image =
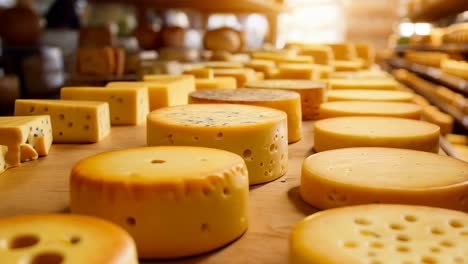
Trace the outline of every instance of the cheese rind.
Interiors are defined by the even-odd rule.
[[[150,111],[152,111],[163,107],[179,105],[183,105],[188,103],[188,94],[193,91],[195,91],[195,80],[194,76],[190,75],[144,75],[144,81],[148,83],[148,92],[150,100]]]
[[[439,149],[439,142],[440,130],[438,126],[422,121],[413,120],[389,117],[363,117],[339,117],[326,119],[318,121],[314,124],[314,149],[318,152],[334,149],[357,147],[379,147],[402,148],[418,150],[438,153]]]
[[[408,204],[432,206],[464,211],[468,212],[468,203],[464,203],[464,196],[468,191],[468,163],[446,156],[420,151],[389,148],[348,148],[326,151],[310,156],[303,162],[300,191],[302,198],[308,203],[317,208],[324,209],[352,205],[375,203],[398,204]],[[442,173],[445,177],[439,177]]]
[[[77,163],[72,169],[70,183],[71,194],[70,205],[72,212],[97,216],[111,221],[121,226],[129,232],[136,241],[139,257],[144,258],[174,258],[200,254],[225,245],[242,235],[247,227],[248,193],[248,173],[243,159],[236,154],[221,150],[196,147],[171,147],[145,147],[108,152],[89,157]],[[181,236],[173,234],[185,234]]]
[[[218,103],[241,104],[253,105],[273,108],[278,110],[283,111],[287,114],[288,132],[288,142],[291,143],[301,140],[302,119],[300,94],[289,91],[261,89],[241,89],[229,90],[205,90],[193,92],[189,95],[189,103],[196,103],[200,104],[207,103]]]
[[[361,89],[382,90],[397,90],[399,84],[395,81],[390,79],[368,79],[362,78],[364,79],[329,79],[329,85],[331,90],[352,89]]]
[[[324,119],[329,118],[345,116],[378,116],[395,117],[419,120],[421,118],[422,108],[418,105],[410,103],[394,102],[377,102],[355,101],[340,101],[336,102],[331,102],[323,103],[320,107],[320,119]]]
[[[247,165],[250,184],[264,183],[276,179],[285,174],[287,169],[288,149],[287,116],[284,112],[274,109],[256,106],[231,104],[192,104],[184,106],[170,107],[154,111],[148,115],[147,128],[147,142],[149,146],[171,145],[188,146],[201,146],[221,149],[233,152],[243,157]]]
[[[413,102],[414,94],[407,92],[400,91],[378,90],[361,90],[348,89],[344,90],[332,90],[328,91],[327,96],[327,102],[336,101],[368,101],[391,102]]]

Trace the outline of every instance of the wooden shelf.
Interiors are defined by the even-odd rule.
[[[412,21],[419,22],[430,22],[442,19],[443,18],[460,13],[464,11],[468,10],[468,2],[464,0],[433,0],[429,1],[425,1],[424,3],[421,3],[417,10],[410,14],[409,13],[409,17]]]

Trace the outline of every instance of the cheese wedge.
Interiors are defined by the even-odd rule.
[[[211,89],[236,89],[237,87],[237,80],[233,77],[215,77],[211,79],[196,78],[195,82],[196,86],[196,90]]]
[[[414,98],[414,94],[407,92],[398,91],[376,90],[361,90],[348,89],[344,90],[332,90],[328,91],[327,96],[327,101],[368,101],[391,102],[411,102]]]
[[[189,95],[189,103],[193,104],[216,103],[243,104],[268,107],[283,111],[287,114],[288,134],[288,142],[291,143],[301,140],[302,119],[300,94],[294,92],[281,90],[261,89],[244,89],[231,90],[205,90],[193,92]]]
[[[285,174],[287,169],[288,151],[287,116],[285,112],[270,108],[246,105],[228,104],[192,104],[190,105],[165,108],[154,111],[148,115],[147,128],[147,142],[149,146],[171,145],[190,146],[199,146],[223,149],[237,154],[244,158],[249,172],[249,184],[258,184],[274,180]]]
[[[421,119],[422,107],[416,104],[399,102],[377,102],[355,101],[338,101],[336,102],[331,102],[323,103],[320,107],[320,119],[324,119],[329,118],[345,116],[381,116],[405,118],[418,120]]]
[[[236,79],[237,83],[237,88],[244,87],[245,83],[252,81],[255,81],[257,78],[254,70],[245,68],[246,69],[215,69],[214,72],[215,77],[233,77]]]
[[[74,264],[89,263],[112,264],[137,264],[138,260],[134,241],[124,230],[113,224],[97,218],[85,216],[61,214],[51,214],[47,215],[37,215],[19,216],[0,219],[0,233],[2,237],[3,245],[0,255],[3,263],[59,264],[64,263]]]
[[[299,93],[301,97],[302,117],[303,120],[310,120],[317,119],[319,115],[319,109],[320,105],[325,101],[326,97],[326,93],[327,85],[325,82],[305,80],[267,80],[263,81],[252,82],[245,84],[246,88],[271,89],[277,89],[293,91]]]
[[[290,264],[334,264],[338,263],[355,264],[368,263],[372,264],[419,263],[429,264],[444,263],[466,263],[468,248],[468,238],[466,226],[468,226],[468,214],[459,211],[421,206],[401,205],[371,205],[353,206],[329,210],[311,215],[303,220],[294,227],[290,239]]]
[[[310,56],[314,58],[314,63],[320,64],[323,65],[329,65],[334,58],[332,50],[330,47],[323,45],[308,45],[300,50],[298,54],[303,55]]]
[[[439,142],[440,130],[438,126],[422,121],[388,117],[338,117],[317,121],[314,125],[314,149],[318,152],[334,149],[356,147],[379,147],[402,148],[418,150],[438,153],[439,149]]]
[[[390,148],[349,148],[326,151],[310,156],[303,162],[300,191],[302,198],[308,203],[317,208],[324,209],[351,205],[377,203],[410,204],[440,207],[468,212],[468,203],[463,202],[468,191],[468,163],[446,156],[420,151]],[[333,159],[333,164],[329,162]],[[445,177],[440,177],[441,173]]]
[[[247,227],[248,195],[248,173],[243,159],[236,154],[221,150],[195,147],[145,147],[108,152],[89,157],[77,163],[72,169],[70,183],[70,206],[73,213],[92,215],[112,221],[127,230],[135,240],[140,258],[174,258],[200,254],[223,246],[242,235]]]
[[[108,104],[104,102],[88,101],[58,100],[23,99],[15,101],[15,115],[19,116],[34,115],[41,115],[50,114],[53,131],[53,143],[87,143],[98,142],[106,137],[110,133],[109,108]]]
[[[398,84],[395,80],[387,79],[361,79],[329,79],[330,90],[353,89],[362,89],[383,90],[397,90]]]
[[[37,152],[34,148],[34,147],[29,144],[25,143],[20,145],[20,158],[21,162],[31,161],[34,160],[38,159],[38,155],[39,156]]]

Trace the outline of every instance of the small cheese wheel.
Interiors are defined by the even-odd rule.
[[[293,91],[299,93],[301,97],[302,115],[302,120],[310,120],[317,119],[319,114],[319,109],[320,105],[326,100],[326,93],[327,85],[325,82],[305,80],[263,80],[265,81],[250,82],[245,85],[246,88],[273,89],[277,89],[288,90]]]
[[[410,102],[414,99],[414,94],[407,92],[399,91],[377,90],[358,90],[351,89],[347,90],[332,90],[328,91],[327,96],[327,101],[371,101],[394,102]]]
[[[345,116],[383,116],[404,118],[420,120],[421,118],[422,108],[418,105],[410,103],[394,102],[376,102],[354,101],[340,101],[336,102],[331,102],[323,103],[320,107],[320,119]]]
[[[249,172],[249,184],[257,184],[271,181],[280,177],[286,172],[288,156],[287,115],[283,112],[275,109],[256,106],[232,104],[192,104],[188,105],[165,108],[154,111],[148,115],[147,126],[147,142],[149,146],[170,145],[193,146],[199,146],[223,149],[238,154],[244,158]]]
[[[397,82],[391,79],[371,79],[373,78],[365,79],[329,79],[330,90],[349,89],[362,89],[383,90],[397,90],[398,84]]]
[[[193,92],[189,95],[189,103],[219,103],[242,104],[254,105],[268,107],[283,111],[287,114],[288,132],[288,142],[290,143],[298,141],[301,139],[301,134],[302,120],[300,95],[294,92],[281,90],[257,89],[244,89],[231,90],[204,90]]]
[[[446,156],[420,151],[390,148],[348,148],[326,151],[310,156],[303,162],[300,191],[302,198],[314,207],[325,209],[350,205],[377,203],[411,204],[432,206],[464,211],[468,211],[468,183],[468,163]],[[329,161],[334,160],[332,165]]]
[[[144,258],[173,258],[193,255],[207,252],[227,244],[240,236],[247,229],[248,176],[244,161],[238,155],[222,150],[194,147],[171,147],[145,147],[102,153],[82,160],[75,165],[71,172],[70,189],[71,194],[70,203],[71,211],[75,213],[93,215],[109,220],[125,228],[136,241],[139,257]]]
[[[422,121],[404,119],[400,118],[386,117],[336,117],[317,121],[314,125],[314,149],[318,152],[334,149],[356,147],[380,147],[403,148],[439,153],[439,142],[440,130],[438,126]]]
[[[0,235],[2,239],[2,248],[0,257],[3,263],[58,264],[62,263],[73,264],[92,263],[109,264],[137,264],[138,260],[134,241],[123,229],[111,223],[98,218],[76,215],[50,214],[48,215],[39,215],[19,216],[0,219]]]
[[[329,210],[311,215],[295,226],[290,237],[290,264],[335,264],[339,263],[354,264],[368,263],[373,264],[417,263],[432,264],[465,263],[468,256],[468,214],[452,210],[422,206],[380,204],[382,205],[369,205],[353,206]]]

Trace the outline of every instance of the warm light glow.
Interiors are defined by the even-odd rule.
[[[412,36],[415,32],[415,28],[413,23],[409,23],[407,22],[405,23],[401,23],[399,26],[399,31],[401,36],[408,37]]]
[[[415,34],[420,35],[429,35],[431,31],[432,25],[428,23],[416,23],[414,29],[415,27]]]

